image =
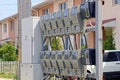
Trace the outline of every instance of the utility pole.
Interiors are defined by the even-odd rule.
[[[103,48],[102,50],[103,45],[102,47],[103,42],[102,35],[102,0],[96,0],[96,80],[103,80],[103,53],[102,55],[103,51],[102,53]]]
[[[18,73],[19,77],[20,80],[20,69],[21,57],[22,53],[21,52],[22,40],[21,42],[22,38],[21,40],[22,36],[21,33],[22,35],[22,30],[21,32],[22,28],[21,30],[22,26],[21,28],[22,24],[23,23],[21,23],[23,18],[25,18],[31,16],[31,0],[19,0],[17,1],[18,3],[18,44],[17,42],[18,48],[18,50],[19,54],[18,52],[19,56],[18,54],[19,68],[19,75]]]

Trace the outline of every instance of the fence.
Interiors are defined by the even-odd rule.
[[[16,74],[17,73],[18,63],[17,61],[0,61],[0,73],[11,73]]]

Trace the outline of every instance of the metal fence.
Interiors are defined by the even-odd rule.
[[[11,73],[16,74],[18,69],[18,62],[16,61],[0,61],[0,73]]]

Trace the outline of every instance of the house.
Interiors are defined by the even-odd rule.
[[[107,39],[106,33],[107,29],[112,29],[112,33],[113,31],[116,47],[116,49],[120,49],[120,42],[119,38],[120,32],[119,33],[120,29],[120,15],[119,17],[120,11],[119,12],[120,6],[120,0],[102,0],[102,12],[103,26],[100,28],[103,28],[103,40]],[[36,5],[32,7],[32,16],[39,16],[39,17],[43,15],[59,11],[60,10],[66,9],[67,8],[71,8],[73,6],[77,6],[81,4],[81,3],[85,1],[86,0],[47,0],[43,2]],[[9,41],[14,42],[17,46],[18,38],[18,14],[14,14],[16,15],[13,15],[2,20],[0,20],[0,43],[3,43]],[[95,46],[95,31],[91,31],[93,32],[88,32],[87,35],[87,39],[88,47],[90,48],[94,48]],[[92,26],[95,27],[95,19],[93,18],[91,19],[89,19],[87,23],[87,27],[91,27],[91,25],[90,25],[92,22]],[[78,45],[80,42],[80,38],[79,40],[80,35],[77,35],[77,41]],[[80,47],[79,45],[78,47]]]

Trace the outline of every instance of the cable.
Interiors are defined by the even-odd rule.
[[[77,43],[76,38],[76,34],[74,34],[74,41],[75,39],[74,43],[75,41],[75,47],[77,51]]]

